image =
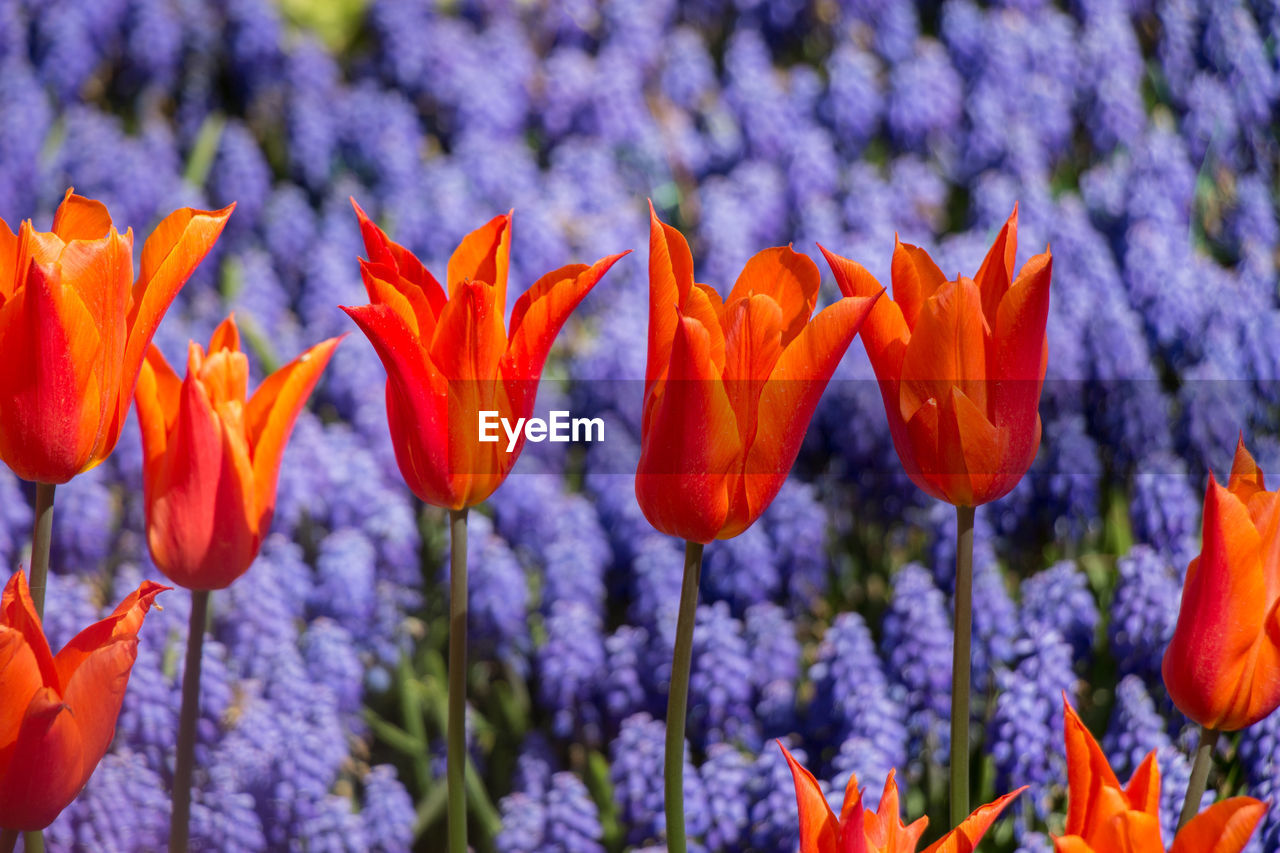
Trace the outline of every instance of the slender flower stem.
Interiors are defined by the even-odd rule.
[[[199,714],[199,686],[202,658],[203,638],[206,627],[210,597],[210,591],[193,590],[190,616],[186,658],[183,679],[182,698],[172,794],[172,813],[169,846],[170,853],[184,853],[188,849],[190,808],[196,730]]]
[[[56,485],[37,482],[35,514],[32,541],[31,566],[29,587],[37,615],[43,617],[50,553],[54,501]]]
[[[448,853],[467,853],[467,802],[465,786],[466,748],[466,732],[465,719],[467,672],[467,615],[468,611],[467,552],[467,508],[450,511],[450,600],[447,741]]]
[[[5,829],[0,831],[0,853],[12,853],[16,848],[17,841],[20,833],[16,830],[11,830]]]
[[[1220,730],[1201,727],[1201,733],[1192,768],[1187,791],[1179,819],[1178,829],[1180,830],[1198,813],[1212,763],[1212,754],[1220,735]]]
[[[704,548],[702,544],[689,541],[686,545],[685,561],[667,709],[664,776],[665,784],[665,809],[668,853],[687,853],[683,796],[683,777],[687,700],[691,666],[692,649],[702,558]]]
[[[24,844],[24,853],[44,853],[45,849],[43,834],[42,830],[33,830],[22,833]]]
[[[973,539],[975,509],[970,506],[957,506],[957,534],[956,573],[954,599],[954,632],[951,707],[950,780],[950,826],[958,826],[969,815],[969,739],[971,664]]]

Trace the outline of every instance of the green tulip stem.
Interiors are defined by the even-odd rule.
[[[467,508],[450,511],[450,552],[449,642],[447,732],[447,829],[449,853],[467,853],[467,801],[465,785],[466,751],[467,617],[468,608],[467,555]]]
[[[43,617],[49,567],[54,501],[56,485],[37,482],[36,491],[35,519],[33,530],[29,588],[37,616]]]
[[[954,827],[963,822],[970,812],[969,797],[969,737],[971,674],[972,592],[973,541],[975,509],[971,506],[957,506],[957,540],[954,603],[954,627],[950,754],[950,826]]]
[[[172,792],[172,808],[169,853],[185,853],[188,848],[192,780],[197,722],[199,717],[199,685],[201,672],[203,637],[206,629],[211,592],[206,590],[192,590],[192,595],[185,665],[183,677],[182,696]]]
[[[1213,751],[1221,734],[1219,730],[1202,726],[1198,746],[1196,751],[1186,794],[1179,819],[1178,829],[1181,830],[1199,811],[1212,763]]]
[[[687,853],[683,796],[683,774],[687,702],[691,665],[693,637],[703,552],[703,544],[688,541],[686,545],[685,561],[667,709],[664,774],[666,830],[669,853]]]
[[[44,839],[42,830],[23,831],[22,835],[24,844],[24,853],[44,853],[45,849]]]

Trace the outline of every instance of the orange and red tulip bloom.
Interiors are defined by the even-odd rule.
[[[250,567],[267,532],[274,511],[278,473],[288,438],[300,411],[320,377],[340,339],[333,337],[311,348],[264,380],[251,397],[247,397],[248,359],[240,349],[239,332],[231,316],[215,329],[207,352],[194,341],[189,344],[186,379],[180,379],[155,346],[149,348],[136,391],[144,455],[144,489],[148,542],[154,562],[174,583],[195,590],[224,589]]]
[[[1188,566],[1177,624],[1163,660],[1163,677],[1171,699],[1184,714],[1209,729],[1236,730],[1252,725],[1280,707],[1280,493],[1265,490],[1264,476],[1240,439],[1226,488],[1210,476],[1204,501],[1202,551]]]
[[[111,743],[137,647],[137,634],[156,595],[168,588],[146,581],[120,604],[112,615],[84,629],[54,657],[35,611],[23,572],[11,576],[0,599],[0,828],[33,832],[48,826],[82,789]]]
[[[184,208],[167,216],[149,236],[143,248],[138,276],[133,278],[133,230],[118,233],[104,204],[67,192],[54,217],[51,232],[37,232],[28,219],[14,235],[6,225],[0,228],[0,366],[0,456],[23,480],[59,484],[103,461],[115,449],[146,351],[162,316],[183,284],[213,246],[234,206],[213,213]]]
[[[920,838],[927,827],[928,819],[923,817],[906,826],[902,823],[899,810],[899,795],[893,770],[886,779],[878,810],[864,809],[856,776],[850,776],[839,817],[834,814],[816,779],[780,743],[793,775],[799,812],[800,853],[916,853]],[[922,853],[971,853],[1009,802],[1023,792],[1024,787],[978,808],[958,826],[927,848]]]
[[[699,543],[736,536],[752,524],[774,498],[790,471],[814,410],[834,370],[874,305],[880,291],[842,298],[811,318],[819,293],[820,271],[808,257],[785,246],[763,250],[749,260],[726,300],[713,287],[695,281],[690,250],[681,233],[660,221],[651,208],[649,337],[642,424],[642,448],[635,484],[638,501],[650,523],[661,532]]]
[[[1014,277],[1018,213],[1015,207],[973,280],[963,276],[950,282],[923,248],[897,242],[892,262],[893,299],[880,299],[863,328],[863,341],[879,383],[894,444],[907,474],[925,493],[958,506],[976,506],[1005,496],[1023,476],[1037,453],[1041,431],[1038,405],[1047,365],[1046,323],[1048,314],[1052,260],[1049,251],[1031,258]],[[870,297],[882,289],[865,267],[822,249],[845,295]]]
[[[1122,787],[1098,745],[1064,697],[1064,732],[1068,772],[1068,810],[1064,835],[1054,839],[1056,853],[1166,853],[1159,820],[1160,777],[1155,750],[1148,754],[1126,786]],[[1190,820],[1178,833],[1167,853],[1238,853],[1244,848],[1267,807],[1259,801],[1248,797],[1236,797],[1219,802]]]
[[[622,254],[604,257],[592,265],[570,264],[540,277],[516,302],[507,326],[505,319],[512,215],[500,215],[464,237],[448,262],[444,287],[409,250],[390,240],[353,200],[369,258],[361,261],[361,272],[371,304],[344,308],[373,344],[389,375],[386,392],[390,430],[399,467],[412,492],[429,504],[456,510],[483,502],[503,481],[519,457],[524,435],[510,452],[506,440],[480,441],[480,412],[492,412],[511,425],[531,416],[544,362],[558,332],[573,310]]]

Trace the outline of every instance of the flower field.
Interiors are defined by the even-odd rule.
[[[897,280],[894,238],[925,248],[946,275],[974,275],[1016,204],[1017,268],[1048,247],[1053,254],[1039,450],[1012,492],[977,507],[973,539],[972,803],[977,807],[1026,784],[981,842],[992,853],[1052,851],[1068,815],[1064,693],[1123,781],[1156,750],[1163,842],[1173,841],[1200,731],[1175,705],[1162,673],[1191,560],[1199,554],[1208,479],[1225,484],[1241,436],[1273,489],[1280,480],[1280,5],[1242,0],[331,0],[0,0],[0,219],[46,230],[67,189],[103,202],[135,248],[174,208],[236,209],[159,324],[153,341],[181,378],[191,340],[205,343],[233,311],[252,389],[322,340],[343,335],[294,427],[280,464],[273,519],[247,572],[212,595],[195,734],[189,849],[205,851],[445,851],[451,514],[409,491],[389,426],[385,362],[342,307],[374,301],[357,259],[378,260],[350,200],[441,278],[460,239],[511,209],[509,307],[548,270],[621,254],[565,323],[543,369],[535,411],[602,419],[603,441],[528,443],[503,485],[470,512],[466,787],[471,846],[480,853],[665,851],[664,736],[685,556],[681,539],[655,530],[636,476],[649,415],[650,213],[687,237],[697,278],[727,296],[750,257],[789,244],[822,271],[819,309],[843,301],[821,247],[863,265],[884,287]],[[899,458],[863,327],[823,392],[790,475],[755,523],[705,549],[692,643],[683,788],[690,850],[792,852],[800,846],[796,786],[777,738],[814,776],[837,813],[851,773],[874,810],[886,775],[895,770],[905,817],[929,816],[928,842],[947,831],[956,513],[913,483]],[[49,851],[157,851],[167,846],[191,592],[162,592],[143,626],[112,744],[83,791],[43,833]],[[138,412],[163,433],[165,416],[139,400],[109,458],[58,487],[44,627],[54,651],[148,580],[165,582],[148,545],[147,461]],[[1203,804],[1246,794],[1269,805],[1245,851],[1280,852],[1280,711],[1218,740]],[[9,572],[30,562],[36,489],[0,465],[0,557]]]

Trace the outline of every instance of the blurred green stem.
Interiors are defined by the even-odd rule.
[[[56,488],[54,484],[36,483],[36,493],[35,516],[33,531],[29,589],[37,616],[43,617],[49,567],[54,500]]]
[[[196,731],[199,714],[199,685],[201,673],[203,638],[206,627],[211,592],[206,590],[192,590],[186,658],[183,674],[182,696],[172,793],[171,826],[169,842],[170,853],[184,853],[188,849],[191,795]]]
[[[45,847],[42,830],[35,830],[23,832],[24,853],[44,853]]]
[[[664,776],[665,784],[665,807],[668,853],[687,853],[683,798],[683,773],[687,701],[691,664],[692,647],[702,558],[704,548],[702,544],[689,541],[686,545],[685,561],[667,709]]]
[[[467,853],[467,809],[465,784],[466,748],[467,584],[467,509],[450,510],[450,553],[449,684],[447,730],[448,853]]]
[[[975,509],[970,506],[957,506],[957,541],[954,604],[954,626],[950,762],[950,827],[958,826],[969,814],[969,724],[970,711],[973,535]]]
[[[1199,811],[1201,801],[1206,788],[1207,780],[1212,764],[1212,754],[1220,735],[1220,730],[1201,727],[1200,739],[1196,752],[1186,795],[1179,819],[1178,830],[1182,829]]]

